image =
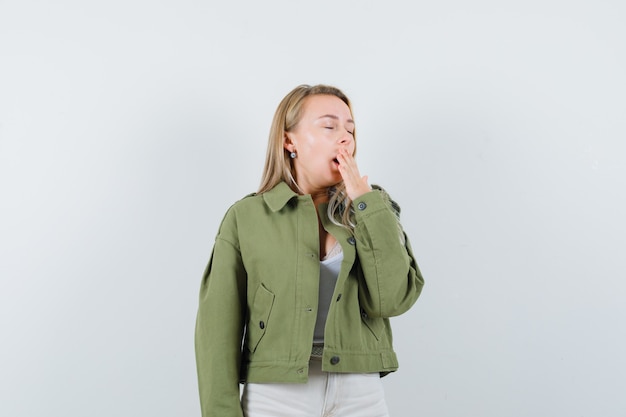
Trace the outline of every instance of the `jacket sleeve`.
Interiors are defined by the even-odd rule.
[[[195,338],[195,348],[202,417],[243,417],[239,392],[239,375],[241,360],[241,347],[244,328],[246,297],[246,272],[243,266],[237,238],[235,217],[231,207],[223,220],[214,245],[212,253],[202,279],[196,323]]]
[[[399,315],[405,312],[415,303],[421,292],[424,281],[413,255],[409,240],[399,224],[399,206],[388,197],[387,192],[373,185],[373,190],[356,199],[353,203],[356,226],[354,230],[357,253],[363,277],[359,283],[359,299],[361,307],[370,318],[386,318]]]

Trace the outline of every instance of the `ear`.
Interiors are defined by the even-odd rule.
[[[288,132],[285,132],[283,143],[283,147],[289,152],[294,152],[296,148]]]

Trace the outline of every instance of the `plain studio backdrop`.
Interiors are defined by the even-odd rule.
[[[392,320],[401,369],[383,380],[392,416],[465,417],[626,416],[626,307],[626,220],[626,4],[622,1],[356,1],[242,1],[148,0],[71,1],[0,0],[0,415],[4,417],[199,416],[193,337],[200,279],[225,209],[259,185],[271,117],[281,98],[299,83],[330,83],[343,89],[353,101],[358,134],[358,163],[371,182],[383,185],[402,206],[402,220],[427,281],[422,296],[411,311]]]

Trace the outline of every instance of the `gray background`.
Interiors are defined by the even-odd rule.
[[[626,416],[624,344],[626,129],[626,7],[623,1],[348,1],[257,1],[221,2],[182,0],[36,1],[0,0],[0,416],[199,416],[193,347],[193,331],[200,279],[221,217],[229,205],[258,186],[272,114],[281,98],[299,83],[330,83],[341,87],[353,100],[358,133],[360,168],[372,181],[386,187],[403,208],[403,221],[428,284],[413,310],[392,321],[401,370],[383,380],[393,416],[459,417],[464,416]]]

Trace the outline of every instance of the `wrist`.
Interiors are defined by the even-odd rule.
[[[359,189],[355,190],[351,193],[348,193],[348,195],[352,201],[353,201],[359,198],[365,194],[371,191],[372,191],[371,187],[367,186],[359,187]]]

